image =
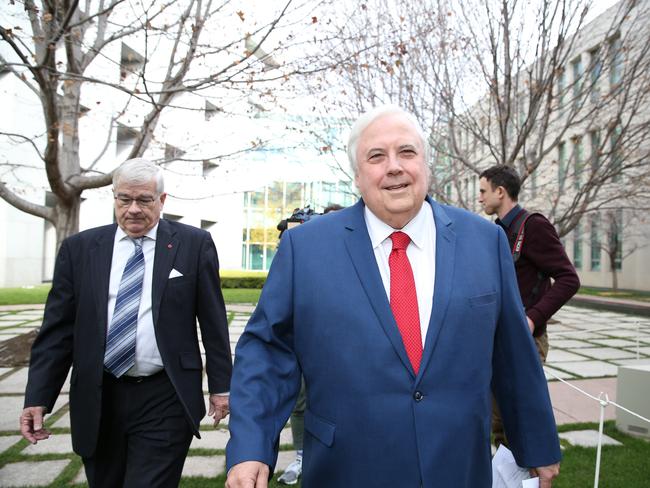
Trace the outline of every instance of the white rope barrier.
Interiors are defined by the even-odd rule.
[[[624,407],[609,399],[607,394],[602,392],[596,397],[590,394],[556,375],[552,371],[547,370],[545,365],[545,373],[549,375],[591,399],[598,402],[600,406],[600,413],[596,459],[595,475],[594,482],[594,488],[598,488],[599,482],[599,477],[601,462],[602,441],[604,424],[605,412],[606,407],[612,405],[650,424],[650,420]],[[637,359],[638,357],[638,348],[637,350]]]

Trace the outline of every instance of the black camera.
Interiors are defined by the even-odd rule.
[[[286,219],[281,220],[276,228],[280,231],[279,237],[281,237],[285,230],[301,224],[306,222],[322,214],[317,213],[308,205],[303,208],[295,208],[291,216]]]

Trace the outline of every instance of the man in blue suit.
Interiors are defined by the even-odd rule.
[[[508,438],[517,463],[540,477],[540,487],[548,488],[559,471],[560,450],[546,382],[528,330],[505,234],[500,228],[468,212],[436,203],[426,195],[430,178],[426,138],[414,117],[396,107],[380,107],[362,116],[352,128],[348,152],[362,200],[353,206],[290,230],[283,236],[259,303],[238,344],[230,395],[230,440],[227,447],[228,488],[265,487],[276,461],[279,435],[289,415],[304,375],[307,394],[302,485],[309,488],[380,487],[416,487],[473,488],[491,486],[490,420],[491,390],[501,405]]]

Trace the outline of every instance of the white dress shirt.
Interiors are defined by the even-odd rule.
[[[158,223],[143,238],[142,246],[145,264],[142,293],[140,300],[137,323],[135,365],[124,374],[130,376],[146,376],[154,374],[163,369],[162,359],[156,341],[152,313],[152,280],[156,238]],[[135,247],[133,242],[123,230],[118,226],[115,235],[111,268],[108,301],[108,329],[111,325],[117,296],[123,271],[129,258],[134,252]]]
[[[435,282],[435,242],[436,232],[432,209],[428,202],[424,202],[420,210],[412,220],[403,229],[394,229],[379,219],[369,208],[365,206],[365,220],[382,280],[389,301],[390,299],[390,277],[389,256],[392,250],[392,241],[389,236],[394,232],[399,231],[406,233],[412,239],[407,248],[407,253],[413,272],[417,296],[423,347],[425,342],[432,310],[434,286]]]

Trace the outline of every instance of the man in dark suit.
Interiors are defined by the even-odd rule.
[[[515,460],[539,475],[541,488],[549,488],[559,470],[560,448],[546,383],[526,322],[504,230],[471,213],[435,202],[426,195],[430,180],[427,139],[413,116],[396,107],[381,107],[361,116],[352,129],[347,151],[362,199],[355,205],[292,228],[283,235],[258,304],[236,348],[231,394],[230,440],[227,446],[228,488],[265,488],[277,459],[279,436],[299,392],[301,372],[305,380],[307,399],[304,423],[303,485],[312,488],[370,487],[374,488],[419,487],[487,488],[491,486],[490,429],[491,390],[500,399]]]
[[[51,411],[71,366],[70,411],[73,448],[83,459],[90,487],[174,487],[178,485],[186,455],[193,435],[199,436],[199,422],[206,412],[202,386],[202,362],[196,323],[198,318],[205,353],[211,415],[216,423],[228,413],[228,394],[232,367],[225,307],[220,288],[217,252],[208,232],[159,218],[166,198],[161,169],[143,158],[126,161],[115,172],[113,178],[116,224],[91,229],[70,237],[61,244],[41,329],[33,345],[24,408],[20,418],[22,435],[32,443],[48,438],[49,433],[43,426],[43,415]]]
[[[548,354],[549,344],[547,333],[547,323],[551,318],[579,289],[580,281],[576,271],[566,253],[563,245],[554,227],[547,218],[538,213],[530,213],[518,204],[521,181],[515,168],[505,165],[495,165],[482,172],[479,179],[479,202],[487,215],[497,215],[496,223],[506,232],[515,262],[515,267],[520,295],[526,312],[527,323],[536,345],[541,361],[544,363]],[[493,416],[493,431],[496,444],[508,444],[497,406],[495,405]]]

